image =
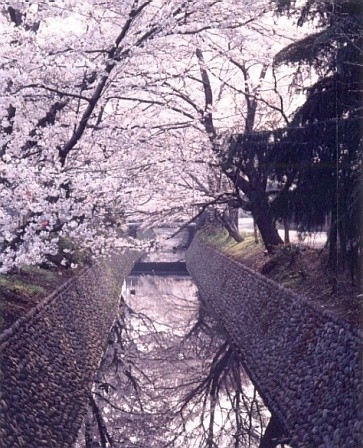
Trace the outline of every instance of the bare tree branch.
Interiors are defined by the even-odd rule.
[[[41,89],[49,91],[53,93],[55,93],[61,97],[61,98],[65,96],[72,98],[80,99],[89,102],[90,100],[89,98],[78,94],[74,94],[69,92],[62,91],[58,89],[47,86],[46,86],[39,84],[28,84],[30,85],[26,85],[22,86],[13,92],[15,94],[22,90],[29,88]]]
[[[203,55],[201,49],[197,48],[196,50],[196,54],[199,64],[200,71],[202,79],[205,97],[205,107],[203,117],[203,123],[206,129],[207,134],[212,141],[216,138],[217,134],[214,126],[213,119],[212,108],[213,110],[213,95],[211,85]]]

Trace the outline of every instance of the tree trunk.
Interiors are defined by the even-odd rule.
[[[289,222],[287,218],[284,218],[283,222],[284,228],[284,240],[285,244],[289,244],[290,242],[289,233],[290,225],[289,227]]]
[[[258,228],[263,242],[268,252],[272,252],[274,247],[284,243],[279,235],[269,210],[269,205],[265,197],[265,193],[260,194],[251,201],[251,209],[252,215]]]
[[[255,219],[253,219],[253,226],[254,236],[255,244],[258,244],[259,242],[258,234],[258,230]]]
[[[244,241],[244,239],[235,226],[231,224],[226,220],[222,220],[223,224],[227,231],[230,237],[234,239],[236,242],[240,242]]]
[[[187,234],[187,240],[184,245],[185,249],[189,248],[190,245],[198,229],[197,226],[198,225],[194,223],[190,223],[186,228]]]
[[[230,237],[234,239],[236,242],[240,242],[244,241],[244,239],[241,235],[238,229],[238,210],[236,209],[229,209],[223,213],[220,217],[220,220],[227,231]]]
[[[338,219],[337,212],[337,208],[338,207],[334,206],[332,208],[330,224],[329,235],[328,242],[329,240],[329,259],[330,265],[336,267],[336,264],[338,252],[338,230],[337,217]]]
[[[283,425],[280,422],[274,415],[272,415],[264,433],[260,441],[259,448],[275,448],[282,442],[278,441],[284,436],[285,432]]]

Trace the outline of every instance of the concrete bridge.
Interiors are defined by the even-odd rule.
[[[189,273],[186,268],[186,263],[181,261],[169,262],[144,262],[142,261],[135,264],[131,272],[131,275],[159,275],[166,276],[164,275],[185,276],[189,276]]]
[[[295,448],[362,448],[362,374],[360,360],[360,350],[362,346],[362,331],[315,307],[299,296],[207,246],[196,236],[187,253],[187,266],[203,299],[223,326],[227,335],[240,353],[247,372],[272,412],[286,432],[290,445]]]

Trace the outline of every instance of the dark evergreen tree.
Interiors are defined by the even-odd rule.
[[[284,187],[274,202],[273,207],[276,217],[292,219],[299,224],[301,230],[316,230],[329,221],[329,237],[330,257],[332,262],[340,261],[344,266],[348,262],[351,269],[357,269],[360,251],[360,195],[362,182],[361,161],[362,136],[361,132],[363,79],[362,74],[363,60],[363,31],[362,16],[363,4],[360,0],[340,1],[309,0],[301,11],[299,23],[314,19],[319,21],[321,28],[319,32],[287,47],[276,56],[276,64],[296,64],[298,73],[304,65],[312,66],[320,76],[317,82],[308,89],[306,101],[297,112],[288,127],[274,133],[275,144],[272,152],[275,169],[274,173],[277,179],[284,182]],[[289,2],[284,1],[279,4],[281,11],[288,6]]]
[[[269,131],[250,131],[232,136],[228,143],[228,151],[225,157],[223,164],[224,171],[234,184],[235,190],[236,206],[246,211],[250,211],[259,230],[264,244],[267,250],[271,252],[277,246],[283,243],[275,225],[275,219],[271,211],[271,206],[275,192],[270,190],[269,185],[273,172],[274,167],[271,161],[271,153],[273,144],[272,133]]]

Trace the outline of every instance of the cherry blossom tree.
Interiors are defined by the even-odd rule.
[[[78,3],[71,0],[47,3],[10,2],[0,17],[3,40],[1,64],[1,205],[0,215],[1,233],[1,272],[26,263],[38,263],[59,250],[58,240],[66,234],[99,255],[110,247],[134,244],[124,237],[128,221],[142,221],[146,227],[169,219],[188,221],[202,205],[210,203],[224,211],[235,194],[231,174],[221,167],[219,149],[221,137],[242,129],[241,112],[247,102],[253,103],[261,93],[244,88],[238,97],[235,83],[237,67],[232,57],[240,42],[244,43],[266,26],[262,20],[270,7],[267,1],[171,1],[126,1],[119,5],[101,0]],[[203,74],[208,67],[215,99],[213,103],[208,102]],[[266,65],[265,54],[260,65]],[[275,114],[278,106],[269,110]],[[218,138],[214,138],[211,123]],[[231,49],[224,48],[231,41]]]
[[[194,133],[188,132],[194,143],[198,142],[199,152],[210,164],[202,169],[194,164],[192,170],[185,171],[205,196],[205,205],[213,205],[232,236],[234,230],[224,215],[232,208],[242,207],[251,211],[260,229],[265,245],[269,247],[282,242],[275,227],[272,216],[269,212],[269,199],[266,190],[272,165],[269,165],[266,151],[261,152],[253,141],[258,133],[289,122],[289,116],[299,103],[293,100],[288,90],[292,80],[292,73],[278,73],[273,66],[273,57],[278,49],[291,40],[290,36],[285,38],[272,27],[273,21],[272,13],[258,8],[253,9],[254,15],[246,17],[237,30],[228,26],[218,28],[218,36],[209,29],[184,39],[182,49],[165,57],[164,47],[158,59],[163,68],[161,77],[150,70],[147,76],[148,81],[137,94],[131,92],[118,98],[123,102],[149,105],[154,115],[160,108],[169,110],[183,118],[178,123],[179,130],[186,127],[193,129]],[[254,51],[256,38],[264,51],[255,56]],[[234,234],[237,240],[240,235],[235,230]]]
[[[152,136],[143,129],[133,129],[130,118],[119,114],[116,94],[134,89],[135,77],[127,71],[129,66],[137,66],[140,73],[143,56],[152,51],[156,42],[183,33],[196,33],[204,27],[205,7],[218,8],[218,2],[206,2],[202,5],[188,2],[173,2],[131,1],[115,7],[112,2],[82,2],[65,1],[60,4],[41,5],[18,2],[17,7],[10,6],[0,18],[3,34],[1,110],[2,119],[1,184],[2,207],[1,211],[2,243],[1,264],[3,273],[14,266],[43,261],[44,255],[56,252],[59,235],[67,234],[97,252],[120,239],[117,231],[106,218],[110,214],[122,219],[130,196],[125,185],[145,169],[141,162],[139,147],[147,145]],[[137,187],[142,190],[148,188],[146,183]],[[153,165],[162,163],[155,157]]]

